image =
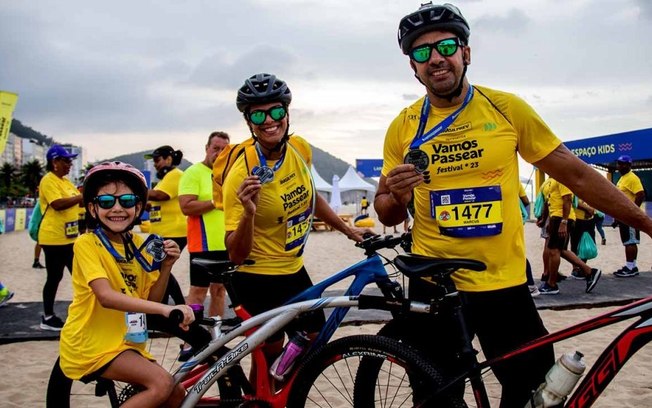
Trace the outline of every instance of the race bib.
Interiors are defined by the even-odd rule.
[[[288,219],[287,223],[286,238],[285,250],[288,251],[301,245],[304,241],[310,227],[310,218],[312,211],[310,207],[304,212]]]
[[[125,340],[134,343],[143,343],[147,341],[148,337],[147,326],[146,321],[146,317],[144,313],[132,312],[126,312],[125,316],[127,327],[127,332],[125,335]]]
[[[78,222],[79,221],[75,221],[71,222],[65,223],[64,227],[65,233],[66,238],[73,238],[77,237],[79,233]]]
[[[443,235],[460,238],[477,237],[499,235],[502,231],[503,222],[502,211],[502,197],[501,188],[497,186],[481,187],[434,191],[430,192],[431,210],[431,217],[436,220]]]
[[[161,206],[152,206],[149,212],[150,222],[161,222]]]

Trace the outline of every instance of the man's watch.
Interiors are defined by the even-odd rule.
[[[566,219],[562,219],[560,222],[563,224],[567,224],[568,222],[568,220]]]

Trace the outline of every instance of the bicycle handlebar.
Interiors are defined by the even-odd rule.
[[[367,256],[371,256],[381,249],[392,249],[406,241],[411,239],[411,234],[409,231],[398,236],[390,235],[386,235],[384,236],[380,235],[364,234],[363,236],[364,240],[355,244],[355,246],[364,249]]]

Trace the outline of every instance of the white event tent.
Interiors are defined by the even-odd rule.
[[[376,190],[376,187],[361,178],[352,166],[350,166],[345,174],[339,181],[339,188],[341,195],[341,202],[347,204],[355,204],[358,211],[359,211],[358,207],[362,196],[366,196],[371,203]]]
[[[332,186],[320,176],[313,164],[311,164],[311,171],[315,187],[318,193],[320,194],[329,202],[332,190]]]

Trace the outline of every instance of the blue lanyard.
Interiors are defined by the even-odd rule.
[[[430,104],[428,96],[426,95],[421,111],[419,127],[410,146],[410,149],[418,149],[423,144],[429,141],[448,128],[463,111],[473,97],[473,86],[470,85],[462,105],[458,109],[425,134],[424,135],[425,126],[426,126],[430,110]]]
[[[260,144],[258,143],[255,145],[256,149],[259,160],[260,165],[263,167],[268,167],[267,165],[267,161],[260,148]],[[283,162],[287,151],[287,142],[285,148],[285,149],[282,154],[278,161],[275,164],[272,169],[273,172],[275,172],[279,169]]]
[[[110,241],[101,227],[97,227],[94,231],[94,233],[100,240],[109,253],[119,262],[127,262],[134,258],[136,259],[143,269],[147,272],[151,272],[160,269],[160,262],[154,261],[150,265],[140,251],[153,239],[158,237],[154,234],[150,235],[140,248],[137,249],[130,236],[128,240],[127,239],[124,246],[125,248],[125,257],[118,253],[111,243]]]

